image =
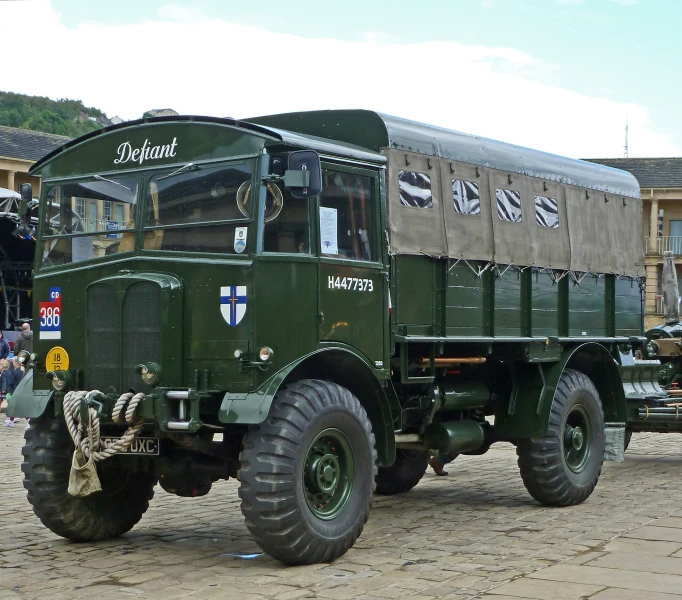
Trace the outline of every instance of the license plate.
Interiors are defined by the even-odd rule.
[[[158,438],[144,437],[136,437],[128,448],[118,453],[119,454],[142,455],[159,455],[159,442]],[[105,448],[113,446],[114,444],[119,438],[109,437],[101,437],[102,446]]]

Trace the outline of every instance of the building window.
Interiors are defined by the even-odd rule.
[[[461,180],[452,180],[452,187],[454,210],[458,213],[474,215],[480,215],[480,200],[479,187],[478,183]]]
[[[106,223],[112,220],[112,201],[105,201],[103,207],[103,219]]]
[[[518,223],[522,222],[522,212],[521,207],[520,192],[515,190],[501,189],[496,189],[497,211],[499,219],[503,221]]]
[[[432,200],[431,181],[430,176],[422,173],[407,171],[399,171],[399,181],[400,201],[403,206],[423,209],[428,208],[432,208]]]
[[[558,228],[559,226],[558,204],[556,199],[542,196],[535,196],[535,203],[536,221],[539,226],[549,228]]]
[[[85,214],[85,199],[83,198],[76,198],[76,204],[75,211],[80,218],[84,218]]]

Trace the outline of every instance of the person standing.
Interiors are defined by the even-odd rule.
[[[33,351],[33,333],[29,324],[30,323],[23,323],[21,329],[21,334],[16,338],[14,345],[14,354],[17,355],[22,351],[27,351],[30,355]]]
[[[7,359],[10,353],[10,349],[9,344],[5,338],[4,332],[0,331],[0,359]]]
[[[15,356],[9,364],[10,368],[3,372],[0,378],[0,383],[8,401],[11,399],[13,393],[24,375],[24,370],[17,356]],[[17,420],[14,417],[10,417],[4,421],[4,426],[9,427],[14,427]]]

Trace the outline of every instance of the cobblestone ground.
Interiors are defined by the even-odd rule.
[[[540,507],[526,492],[517,470],[513,446],[497,445],[484,457],[459,457],[450,467],[450,476],[438,478],[430,470],[412,492],[395,497],[377,497],[366,529],[354,548],[333,564],[289,568],[262,554],[250,538],[240,513],[236,481],[220,482],[205,498],[180,499],[158,489],[149,511],[132,531],[120,539],[101,543],[74,544],[61,539],[42,526],[26,502],[20,469],[24,421],[17,428],[0,430],[0,598],[49,598],[53,600],[82,597],[102,600],[128,598],[233,598],[237,599],[354,598],[377,600],[382,598],[445,599],[485,597],[576,598],[615,590],[569,583],[560,584],[566,595],[541,591],[556,569],[584,569],[598,574],[609,569],[580,566],[601,553],[615,537],[632,535],[632,531],[661,517],[679,513],[679,491],[682,486],[682,436],[671,434],[635,434],[624,464],[606,463],[596,490],[582,506],[561,509]],[[675,529],[678,538],[661,544],[672,544],[664,553],[672,553],[682,547],[682,529]],[[632,597],[619,590],[615,598],[659,598],[648,593],[636,592]],[[568,583],[578,576],[572,572],[557,578]],[[668,539],[646,536],[647,527],[641,527],[643,539]],[[528,595],[509,593],[518,588]],[[667,532],[660,527],[647,528]]]

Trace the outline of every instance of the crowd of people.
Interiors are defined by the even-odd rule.
[[[5,338],[4,334],[0,330],[0,405],[4,399],[9,401],[11,397],[25,373],[25,369],[19,358],[19,353],[22,351],[32,352],[32,339],[33,333],[28,323],[23,323],[21,333],[14,342],[14,347],[12,351],[8,342]],[[12,417],[8,417],[4,422],[4,426],[13,428],[19,419]],[[26,428],[28,429],[29,425],[27,420]]]

